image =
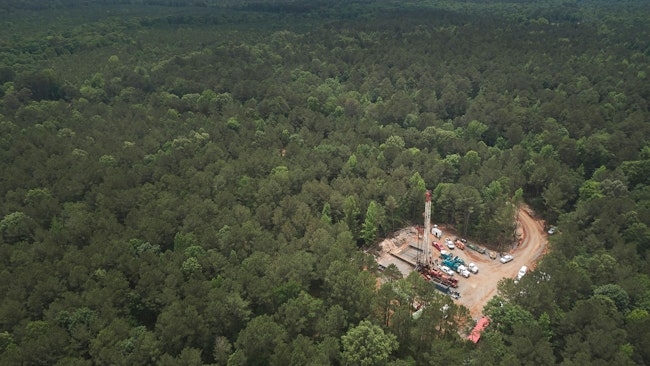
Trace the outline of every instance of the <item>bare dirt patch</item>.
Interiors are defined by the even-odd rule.
[[[497,293],[497,282],[505,277],[514,278],[521,267],[525,265],[532,270],[545,252],[547,247],[547,238],[544,228],[544,222],[534,217],[532,211],[527,208],[520,208],[517,216],[519,236],[522,239],[507,252],[515,258],[508,263],[503,264],[499,261],[499,257],[491,260],[487,254],[482,254],[468,248],[464,250],[454,249],[453,252],[468,263],[473,261],[479,268],[479,273],[466,278],[456,275],[459,279],[459,290],[461,297],[456,302],[467,307],[474,319],[480,318],[484,305]],[[383,241],[380,245],[380,251],[377,258],[378,263],[385,265],[395,263],[401,271],[405,276],[414,268],[405,261],[399,259],[394,255],[407,251],[409,246],[418,242],[418,232],[413,226],[396,232],[394,237]],[[456,235],[451,229],[442,227],[443,231],[443,239],[448,236],[453,239]],[[433,248],[434,257],[439,254],[438,250]]]

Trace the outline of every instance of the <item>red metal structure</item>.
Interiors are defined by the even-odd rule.
[[[471,332],[469,336],[467,338],[474,343],[477,343],[480,339],[482,331],[488,326],[490,322],[489,318],[488,318],[484,316],[477,322],[477,324]]]

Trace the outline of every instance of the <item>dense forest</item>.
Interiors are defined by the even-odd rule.
[[[0,365],[641,365],[650,363],[650,11],[645,1],[347,1],[13,0],[0,4],[3,33],[0,47]],[[512,245],[515,208],[526,203],[559,232],[550,237],[550,253],[517,285],[509,278],[499,282],[499,294],[483,309],[492,321],[477,346],[462,337],[474,324],[467,310],[441,294],[415,273],[404,278],[390,271],[379,272],[371,254],[378,240],[405,226],[421,222],[426,189],[433,192],[433,220],[453,226],[464,236],[499,251]],[[415,302],[425,305],[420,317],[412,317]]]

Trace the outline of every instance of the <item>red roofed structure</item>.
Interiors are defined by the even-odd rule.
[[[477,324],[471,332],[469,336],[467,338],[474,343],[477,343],[480,339],[482,331],[488,326],[490,322],[489,318],[488,318],[484,316],[478,320]]]

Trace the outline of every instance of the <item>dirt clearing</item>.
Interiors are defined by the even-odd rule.
[[[462,296],[456,302],[469,308],[473,319],[481,317],[483,307],[497,292],[497,282],[506,277],[515,278],[520,268],[525,265],[530,269],[534,269],[537,262],[541,259],[547,247],[547,239],[543,221],[534,218],[531,211],[527,208],[523,208],[518,211],[517,219],[520,243],[507,253],[512,255],[515,259],[504,264],[499,261],[499,256],[495,259],[490,259],[487,252],[483,254],[468,248],[464,250],[455,249],[449,251],[461,258],[467,263],[473,262],[479,267],[479,272],[467,278],[455,275],[459,280],[458,290]],[[414,269],[409,263],[412,256],[413,246],[417,246],[418,240],[418,232],[413,226],[397,232],[394,238],[386,240],[380,244],[380,253],[377,259],[378,263],[386,266],[393,263],[397,266],[405,276]],[[439,242],[444,245],[444,238],[449,237],[453,240],[456,236],[455,232],[443,227],[443,237]],[[439,251],[433,247],[434,259],[439,255]],[[432,240],[437,240],[434,236],[430,236]],[[407,260],[399,259],[401,257]]]

